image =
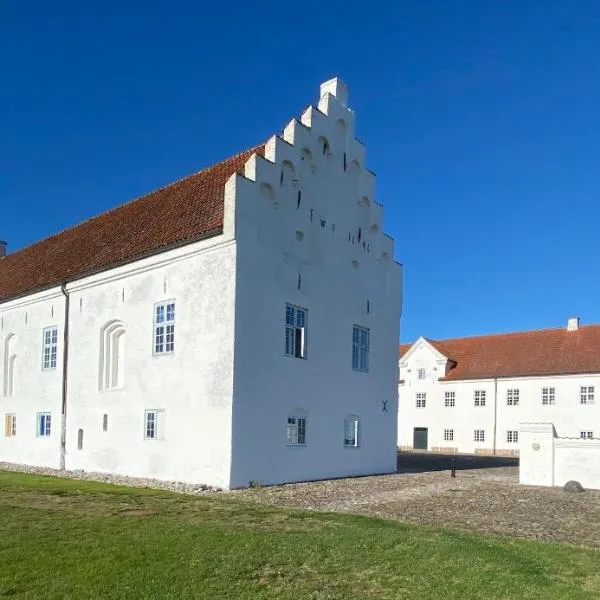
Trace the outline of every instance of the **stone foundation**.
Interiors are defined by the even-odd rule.
[[[514,449],[496,449],[495,453],[492,449],[486,448],[477,448],[473,451],[476,455],[497,456],[508,456],[519,457],[519,451]]]

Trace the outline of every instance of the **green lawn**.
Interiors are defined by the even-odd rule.
[[[541,599],[600,598],[600,552],[590,549],[469,534],[396,523],[372,518],[276,509],[242,502],[224,494],[199,497],[0,471],[0,598],[110,598],[303,599],[437,599]]]

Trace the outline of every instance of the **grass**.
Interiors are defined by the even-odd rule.
[[[277,509],[241,501],[226,495],[191,497],[164,492],[0,471],[0,598],[154,598],[319,600],[332,599],[519,599],[600,599],[600,552],[593,549],[455,532],[357,516]]]

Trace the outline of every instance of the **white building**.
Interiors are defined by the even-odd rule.
[[[427,449],[432,451],[498,454],[519,454],[519,424],[530,422],[553,422],[559,437],[589,438],[600,437],[600,405],[595,402],[600,384],[600,325],[579,326],[579,319],[570,319],[567,327],[553,329],[435,341],[421,337],[414,344],[400,346],[399,418],[398,446],[404,449]]]
[[[0,461],[180,480],[229,487],[246,486],[251,480],[272,483],[394,471],[396,466],[397,350],[401,304],[401,266],[394,261],[394,241],[382,232],[382,206],[375,201],[374,176],[365,165],[365,147],[354,137],[355,115],[347,106],[347,88],[338,78],[322,83],[319,103],[288,123],[280,136],[75,227],[0,259],[0,409],[5,426],[0,441]]]

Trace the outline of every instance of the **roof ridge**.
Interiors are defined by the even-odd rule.
[[[550,331],[567,331],[566,327],[548,327],[544,328],[516,331],[474,335],[440,339],[435,339],[424,336],[420,336],[427,341],[435,343],[441,343],[482,338],[488,338],[506,336],[515,336],[530,333],[538,333]],[[579,330],[586,328],[600,327],[600,323],[589,323],[591,324],[580,325],[578,329]],[[406,344],[410,345],[414,344],[417,340],[413,342],[402,342],[401,346]]]
[[[142,194],[115,206],[104,211],[93,215],[79,222],[75,223],[48,236],[38,240],[32,243],[6,255],[4,259],[8,259],[24,251],[46,242],[71,230],[81,226],[95,219],[109,214],[121,208],[144,199],[153,194],[160,192],[194,177],[209,171],[231,161],[235,160],[245,153],[254,152],[264,146],[264,142],[244,150],[178,179]]]

